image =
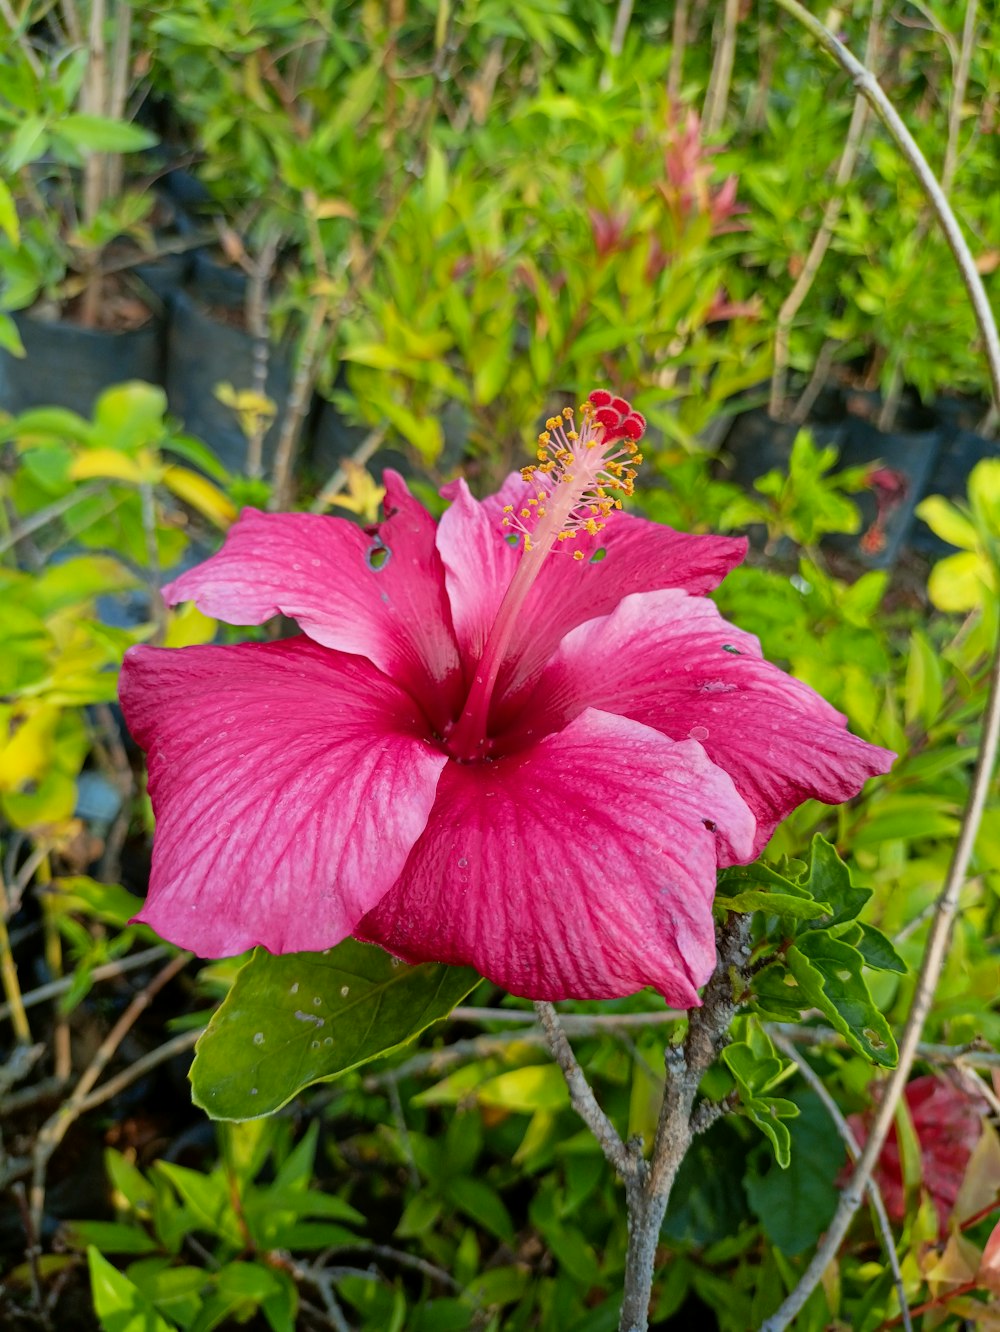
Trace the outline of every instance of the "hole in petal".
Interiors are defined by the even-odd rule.
[[[605,547],[600,547],[594,551],[590,558],[590,563],[597,563],[603,560],[606,556],[607,552]]]
[[[365,557],[368,567],[373,571],[377,572],[385,568],[391,556],[391,550],[382,541],[380,537],[376,536],[368,550]]]
[[[736,655],[742,655],[741,651],[733,645],[725,644],[722,649],[728,653]]]
[[[519,543],[519,537],[517,533],[505,534],[504,539],[509,546],[516,548]]]

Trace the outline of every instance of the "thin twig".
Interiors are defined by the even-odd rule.
[[[10,532],[0,539],[0,555],[4,554],[10,549],[63,514],[82,500],[95,496],[106,489],[106,482],[93,482],[79,487],[67,495],[20,521]]]
[[[680,96],[683,73],[683,62],[687,39],[689,0],[676,0],[672,27],[670,63],[667,84],[667,93],[672,106]]]
[[[774,365],[772,376],[769,411],[772,419],[784,420],[790,333],[795,318],[813,284],[828,250],[842,208],[845,190],[853,174],[868,118],[868,105],[860,91],[855,97],[850,123],[836,171],[832,195],[825,206],[820,226],[814,237],[802,269],[792,289],[780,308],[775,326]],[[882,1],[873,0],[866,45],[864,63],[869,69],[875,66],[880,33]]]
[[[920,1036],[933,1000],[990,785],[1000,739],[1000,645],[994,651],[988,702],[986,706],[979,752],[962,823],[940,897],[938,912],[931,926],[909,1016],[900,1043],[898,1065],[889,1078],[864,1149],[841,1198],[827,1232],[795,1288],[772,1317],[763,1324],[760,1332],[783,1332],[804,1306],[844,1239],[891,1126],[896,1106],[916,1057]],[[797,0],[778,0],[783,9],[805,26],[851,77],[888,130],[922,186],[949,244],[972,304],[985,347],[995,402],[1000,402],[1000,335],[980,276],[956,218],[927,161],[873,75]]]
[[[1000,1052],[981,1047],[977,1041],[968,1044],[953,1046],[929,1042],[918,1042],[915,1055],[924,1062],[949,1068],[961,1063],[971,1068],[988,1069],[1000,1068]],[[792,1023],[767,1023],[764,1028],[774,1037],[779,1035],[794,1043],[813,1046],[830,1044],[842,1048],[848,1048],[846,1040],[834,1030],[821,1026],[808,1026]]]
[[[609,48],[611,56],[616,58],[621,55],[631,18],[633,7],[633,0],[619,0]]]
[[[809,1063],[782,1034],[771,1032],[773,1043],[797,1066],[802,1077],[823,1104],[847,1149],[852,1161],[856,1161],[861,1153],[861,1148],[849,1124],[823,1082]],[[890,1265],[900,1307],[900,1320],[906,1332],[912,1332],[912,1323],[893,1235],[881,1192],[873,1177],[867,1182],[867,1192],[874,1211],[885,1251]]]
[[[402,1266],[418,1271],[452,1291],[459,1291],[463,1288],[446,1270],[424,1259],[393,1247],[381,1244],[370,1244],[362,1241],[357,1244],[347,1244],[332,1246],[321,1255],[318,1264],[326,1264],[330,1257],[343,1253],[353,1252],[391,1260]]]
[[[175,957],[136,995],[100,1045],[70,1096],[42,1126],[34,1145],[31,1192],[31,1217],[36,1230],[40,1232],[44,1208],[46,1171],[49,1161],[68,1130],[82,1112],[84,1105],[96,1082],[131,1028],[159,991],[189,962],[193,954],[181,953]]]
[[[296,360],[293,382],[286,402],[272,470],[273,483],[270,509],[280,512],[291,500],[291,482],[298,442],[318,373],[321,339],[330,306],[328,297],[324,296],[314,299]]]
[[[109,1100],[161,1064],[193,1047],[206,1029],[199,1027],[180,1033],[133,1062],[128,1067],[93,1090],[79,1103],[78,1114],[85,1113]]]
[[[553,1004],[543,1001],[535,1001],[534,1008],[545,1034],[549,1048],[566,1081],[573,1107],[586,1124],[599,1144],[606,1158],[624,1182],[640,1177],[644,1167],[643,1159],[623,1141],[609,1118],[600,1106],[570,1045]]]
[[[142,525],[146,544],[147,564],[146,576],[150,592],[151,612],[155,628],[152,643],[163,643],[168,625],[168,612],[160,590],[161,584],[159,554],[156,527],[155,500],[152,484],[144,482],[139,485]]]
[[[725,120],[735,55],[737,28],[739,20],[740,0],[725,0],[724,8],[720,18],[721,28],[704,103],[702,121],[702,134],[709,139],[720,132]]]
[[[560,1024],[567,1034],[594,1034],[604,1030],[610,1030],[663,1025],[686,1019],[687,1014],[682,1011],[668,1009],[651,1012],[607,1014],[575,1014],[563,1013],[559,1015]],[[476,1023],[493,1022],[532,1025],[536,1020],[535,1014],[526,1010],[457,1006],[449,1015],[449,1020]]]
[[[138,953],[94,967],[90,974],[90,981],[95,982],[115,978],[158,961],[167,955],[168,949],[161,944]],[[24,994],[22,1000],[25,1009],[38,1005],[67,992],[73,986],[75,977],[71,975],[45,984]],[[12,1016],[9,1004],[0,1005],[0,1021]]]
[[[977,28],[978,6],[977,0],[967,0],[960,51],[954,71],[953,87],[949,104],[947,140],[941,175],[941,188],[945,195],[950,195],[958,160],[958,140],[961,127],[962,110],[965,100]]]
[[[248,331],[252,339],[252,390],[260,399],[266,396],[271,349],[267,309],[268,289],[277,256],[280,237],[278,232],[272,232],[264,241],[257,259],[251,264],[247,286],[246,312]],[[254,428],[247,442],[247,476],[256,479],[262,475],[263,441],[270,423],[263,413],[257,412],[253,416]]]
[[[348,473],[342,461],[337,466],[311,507],[312,513],[321,513],[329,506],[333,499],[342,492],[348,480]],[[368,433],[351,455],[349,461],[360,467],[366,466],[382,444],[389,427],[384,422]],[[525,1014],[529,1021],[534,1021],[534,1014]]]

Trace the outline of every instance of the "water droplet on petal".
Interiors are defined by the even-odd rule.
[[[458,866],[461,868],[466,868],[468,865],[468,860],[465,856],[458,859]]]
[[[696,725],[689,730],[688,734],[689,738],[699,741],[703,741],[709,737],[709,731],[705,726]]]
[[[263,1045],[265,1039],[263,1032],[256,1032],[253,1038],[253,1043],[258,1046]]]
[[[385,568],[391,557],[391,551],[377,535],[365,555],[366,565],[373,571],[378,572]]]

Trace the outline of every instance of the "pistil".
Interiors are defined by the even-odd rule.
[[[523,542],[521,557],[497,613],[475,672],[463,712],[445,737],[449,754],[462,761],[475,761],[488,755],[487,723],[496,682],[523,607],[546,558],[569,556],[579,563],[586,558],[583,550],[573,547],[580,534],[595,535],[602,531],[624,497],[632,494],[636,468],[642,460],[637,444],[645,430],[645,420],[626,400],[596,389],[579,410],[579,425],[571,407],[549,420],[538,438],[537,461],[521,470],[526,490],[520,504],[505,506],[503,525]]]

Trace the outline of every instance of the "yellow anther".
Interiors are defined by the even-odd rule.
[[[536,492],[538,501],[546,500],[547,496],[547,492],[541,489]]]
[[[567,420],[572,420],[574,416],[574,411],[572,407],[565,407],[562,411],[563,417]]]
[[[585,558],[584,552],[580,550],[573,551],[573,559],[579,561]]]
[[[509,513],[513,512],[514,508],[512,504],[504,505],[502,511],[504,513]]]
[[[556,538],[560,541],[563,541],[567,539],[571,536],[570,532],[565,530],[558,533],[558,537]]]
[[[533,498],[529,498],[527,502],[528,506],[536,507],[538,503],[537,499]]]
[[[520,512],[520,516],[523,518],[527,518],[531,516],[530,508],[524,507]]]

